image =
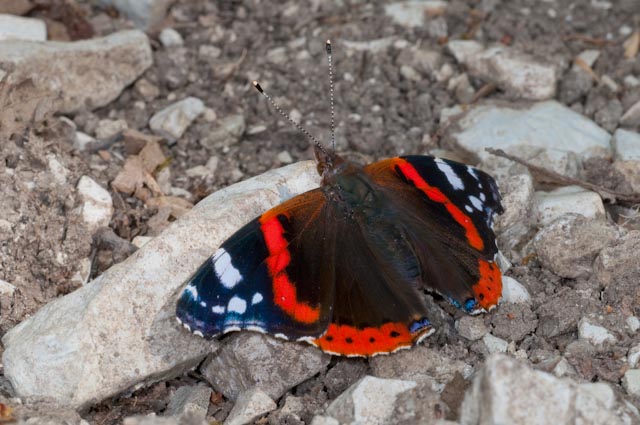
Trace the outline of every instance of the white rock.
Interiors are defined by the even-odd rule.
[[[578,325],[578,333],[579,339],[585,340],[589,342],[594,345],[601,345],[605,343],[609,343],[613,344],[617,341],[616,337],[608,330],[601,326],[595,325],[589,322],[587,318],[582,318]]]
[[[164,413],[167,416],[175,417],[180,420],[188,415],[189,419],[193,421],[197,420],[204,421],[207,414],[212,392],[211,388],[205,385],[193,385],[191,386],[183,386],[177,389],[172,396]]]
[[[315,415],[312,420],[311,425],[340,425],[340,423],[337,419],[327,416]]]
[[[562,357],[560,360],[553,369],[553,374],[558,377],[562,377],[576,373],[572,365],[567,361],[565,357]]]
[[[426,17],[429,13],[445,10],[448,5],[448,3],[444,1],[434,0],[410,0],[408,1],[393,3],[385,5],[385,14],[390,17],[396,23],[406,27],[420,27],[424,25]]]
[[[576,57],[585,63],[585,64],[592,68],[599,57],[601,53],[599,50],[594,49],[590,49],[582,52]],[[584,70],[578,64],[574,63],[572,67],[572,71]]]
[[[84,151],[90,144],[96,142],[96,139],[89,135],[80,131],[76,131],[74,138],[74,148],[80,151]]]
[[[83,202],[82,209],[82,213],[83,219],[89,230],[92,233],[99,228],[108,226],[114,211],[112,200],[111,196],[109,192],[88,176],[82,176],[79,181],[77,187],[78,193]]]
[[[370,376],[365,376],[354,384],[330,404],[326,413],[342,423],[381,425],[388,423],[391,418],[395,402],[401,394],[417,386],[416,382],[393,379],[383,379]]]
[[[550,192],[539,191],[535,193],[534,204],[536,220],[541,227],[549,224],[558,218],[568,213],[576,213],[588,218],[601,219],[606,218],[606,213],[602,199],[599,194],[582,188],[578,186],[566,186],[554,190]]]
[[[407,65],[402,65],[400,68],[400,73],[405,79],[413,81],[420,81],[422,78],[420,74],[413,68]]]
[[[0,42],[0,69],[12,69],[8,82],[13,85],[29,79],[32,84],[33,96],[45,97],[50,95],[52,112],[72,113],[84,108],[93,109],[106,105],[119,96],[122,90],[129,85],[152,64],[152,54],[148,38],[143,32],[136,30],[116,32],[106,37],[72,42],[47,42],[21,41]]]
[[[113,6],[135,23],[138,28],[145,29],[151,29],[160,23],[165,17],[167,9],[174,0],[97,0],[102,6]]]
[[[249,424],[265,414],[276,409],[277,405],[269,396],[259,389],[250,389],[240,394],[233,408],[224,423],[226,425],[242,425]]]
[[[637,368],[640,364],[640,344],[637,344],[630,348],[628,353],[627,354],[627,361],[630,367],[633,368]]]
[[[132,240],[132,244],[139,248],[141,248],[153,239],[153,237],[149,236],[137,236]]]
[[[622,129],[617,129],[612,138],[611,143],[615,159],[625,161],[627,160],[632,161],[640,161],[640,133],[630,131]]]
[[[49,154],[45,157],[47,157],[49,169],[52,174],[55,181],[60,185],[65,185],[67,177],[70,171],[62,165],[58,160],[54,154]]]
[[[171,47],[180,46],[184,44],[183,38],[179,32],[172,28],[164,28],[159,35],[159,39],[164,47]]]
[[[385,38],[377,39],[365,41],[353,41],[345,40],[341,42],[345,47],[346,49],[358,52],[365,51],[375,54],[387,50],[393,43],[395,39],[394,37],[387,37]],[[350,52],[346,52],[349,54]]]
[[[484,323],[484,318],[476,316],[463,316],[455,322],[455,327],[459,334],[464,338],[471,341],[474,341],[479,339],[486,335],[489,331],[489,330]]]
[[[639,79],[633,75],[628,75],[623,78],[624,85],[628,88],[632,88],[636,87],[640,85],[640,79]]]
[[[489,333],[486,333],[482,339],[489,353],[506,353],[508,348],[508,342],[504,340]]]
[[[612,390],[598,386],[578,384],[568,379],[559,379],[548,373],[534,370],[525,364],[501,354],[495,354],[488,357],[483,368],[474,378],[471,388],[467,391],[461,408],[460,423],[464,425],[479,424],[543,425],[550,424],[550,417],[554,424],[574,424],[578,423],[586,425],[635,423],[638,419],[637,413],[625,406],[615,405],[615,399]]]
[[[205,108],[204,103],[200,99],[193,97],[189,97],[170,105],[158,112],[150,119],[149,125],[152,131],[168,140],[173,141],[179,139],[184,133],[188,127],[198,116],[204,112]]]
[[[515,279],[508,276],[502,276],[503,289],[502,296],[502,301],[506,303],[528,303],[531,301],[531,297],[529,293],[525,287]]]
[[[8,282],[1,279],[0,280],[0,295],[5,296],[13,296],[14,293],[16,289],[16,287]]]
[[[46,23],[39,19],[23,17],[7,14],[0,14],[0,41],[7,40],[21,40],[42,41],[46,41],[47,37],[47,32]]]
[[[288,164],[293,162],[293,159],[288,151],[283,151],[279,153],[278,152],[277,158],[280,163],[284,164]]]
[[[527,109],[517,109],[487,105],[472,108],[458,123],[462,131],[452,134],[455,141],[460,147],[478,156],[483,162],[493,157],[484,148],[502,149],[509,153],[538,165],[565,175],[578,177],[579,160],[596,157],[611,158],[610,141],[611,135],[590,120],[555,101],[538,102]]]
[[[38,312],[6,333],[2,340],[5,350],[3,356],[4,372],[19,397],[47,397],[65,405],[77,407],[92,405],[141,383],[150,383],[180,374],[199,364],[218,344],[195,337],[177,324],[174,316],[176,299],[184,282],[215,250],[223,241],[247,222],[268,209],[297,194],[318,187],[319,181],[315,162],[309,161],[274,170],[212,194],[134,254],[83,287],[42,307]]]
[[[635,397],[640,396],[640,369],[628,369],[625,373],[622,380],[622,384],[628,394]]]
[[[519,52],[512,48],[501,45],[492,46],[485,49],[482,45],[475,41],[453,40],[446,45],[459,63],[465,64],[471,74],[492,82],[514,97],[536,100],[552,99],[555,95],[558,73],[555,65],[535,57]]]
[[[633,333],[637,332],[640,327],[640,320],[638,317],[634,316],[629,316],[626,320],[625,322],[630,331]]]

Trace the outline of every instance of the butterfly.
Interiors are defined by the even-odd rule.
[[[502,292],[501,272],[495,261],[498,252],[492,227],[494,216],[503,212],[496,182],[485,172],[461,163],[429,156],[413,155],[390,158],[364,166],[348,160],[316,143],[314,149],[321,181],[320,187],[297,196],[267,211],[245,225],[225,241],[219,248],[188,280],[176,308],[177,319],[185,328],[202,337],[212,338],[232,331],[249,330],[268,334],[282,339],[307,342],[330,354],[367,357],[411,347],[435,331],[428,317],[423,289],[434,291],[444,296],[455,306],[473,315],[496,307]]]

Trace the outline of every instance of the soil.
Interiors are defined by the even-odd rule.
[[[640,87],[626,88],[616,95],[599,84],[578,91],[567,70],[574,57],[585,49],[597,49],[602,53],[593,70],[599,75],[607,74],[621,85],[625,75],[640,75],[640,61],[624,60],[622,43],[628,36],[624,29],[640,28],[640,15],[637,0],[618,0],[609,10],[593,7],[593,0],[558,1],[514,0],[452,1],[440,16],[431,17],[425,27],[410,29],[394,24],[384,12],[384,2],[342,1],[283,2],[272,0],[204,1],[177,0],[162,26],[176,28],[185,39],[182,47],[163,48],[153,31],[154,65],[115,101],[103,108],[70,116],[79,130],[93,135],[100,119],[124,119],[129,127],[149,134],[148,119],[158,110],[186,96],[200,97],[217,118],[200,116],[174,145],[162,141],[162,149],[170,160],[168,181],[194,203],[216,190],[288,162],[286,151],[294,162],[313,158],[310,142],[271,107],[250,84],[257,79],[283,110],[298,118],[314,136],[328,145],[330,138],[329,88],[324,43],[329,37],[333,44],[337,150],[362,162],[400,154],[422,154],[440,146],[447,137],[438,138],[440,111],[460,103],[459,95],[429,72],[417,81],[404,78],[399,71],[410,45],[441,51],[443,60],[458,74],[464,72],[443,47],[447,39],[476,39],[484,43],[502,43],[549,59],[566,67],[558,89],[558,99],[612,131],[621,112],[640,99]],[[83,285],[77,264],[90,257],[93,277],[123,258],[97,246],[79,216],[80,201],[75,189],[78,179],[86,174],[111,192],[116,210],[110,227],[124,242],[160,231],[151,219],[157,211],[146,208],[140,200],[115,192],[109,184],[121,170],[128,154],[122,139],[106,141],[99,151],[75,151],[69,124],[54,115],[41,122],[18,122],[12,138],[0,141],[0,278],[17,287],[12,299],[0,298],[0,330],[2,334],[46,303]],[[581,306],[582,311],[569,301],[584,282],[561,279],[532,262],[517,265],[509,273],[526,286],[535,299],[532,307],[514,307],[486,317],[485,322],[495,335],[518,342],[515,348],[543,365],[576,340],[576,323],[585,310],[602,314],[603,303]],[[197,381],[185,376],[111,401],[82,414],[90,423],[114,423],[137,413],[162,412],[174,387]],[[293,390],[293,395],[314,399],[315,406],[337,395],[367,370],[366,363],[335,360],[328,372]],[[446,350],[448,356],[476,366],[486,354],[478,344],[459,338],[452,323],[461,314],[440,300],[433,306],[441,315],[440,331],[425,343]],[[603,380],[618,386],[624,366],[618,353],[633,342],[626,336],[618,347],[590,358],[577,346],[570,361],[581,378]],[[79,5],[97,37],[132,25],[112,9],[102,9],[88,2]],[[240,140],[206,141],[224,118],[243,114],[248,129]],[[395,46],[383,50],[351,52],[342,45],[346,41],[365,41],[391,37]],[[220,159],[214,173],[208,177],[190,177],[186,171],[207,163],[212,156]],[[218,396],[209,409],[222,421],[231,403]],[[460,401],[465,385],[457,380],[446,389],[447,399]],[[69,171],[64,177],[50,173],[51,161],[57,161]],[[608,328],[625,327],[622,314],[613,314]],[[487,95],[492,100],[509,100],[499,89]],[[486,82],[471,78],[472,87],[478,91]],[[65,38],[64,22],[60,21],[58,37]],[[37,9],[30,14],[41,17],[47,10]],[[613,311],[621,308],[612,301]]]

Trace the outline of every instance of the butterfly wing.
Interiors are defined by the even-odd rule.
[[[423,283],[449,298],[453,304],[471,313],[489,309],[496,305],[502,292],[501,273],[494,261],[497,250],[492,226],[494,214],[502,214],[499,191],[495,182],[488,174],[467,165],[428,156],[404,156],[381,161],[365,167],[365,172],[393,200],[399,219],[404,227],[419,258]]]
[[[214,255],[204,263],[189,280],[177,304],[176,314],[179,321],[194,333],[206,337],[213,337],[231,331],[246,329],[267,333],[286,339],[295,339],[320,336],[326,329],[330,319],[334,294],[333,271],[324,265],[330,264],[333,251],[330,223],[321,223],[326,205],[325,198],[319,188],[293,198],[248,223],[225,241]],[[314,249],[300,249],[312,244]]]

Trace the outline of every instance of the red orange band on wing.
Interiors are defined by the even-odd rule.
[[[441,190],[436,187],[430,185],[423,179],[415,168],[407,161],[401,158],[397,158],[394,160],[404,176],[410,181],[430,199],[435,202],[442,204],[457,223],[461,225],[464,229],[467,240],[471,246],[480,251],[484,250],[484,243],[477,229],[468,215],[466,214],[455,205],[451,201]]]
[[[479,266],[480,277],[477,283],[472,286],[472,290],[479,305],[487,310],[497,304],[502,292],[502,285],[501,272],[499,268],[494,262],[490,262],[485,260],[480,259],[478,260]]]
[[[290,280],[286,270],[291,260],[291,256],[288,247],[288,242],[284,236],[284,230],[279,220],[277,215],[265,215],[260,218],[261,228],[265,242],[270,255],[266,261],[272,281],[274,298],[274,302],[287,314],[298,322],[309,324],[318,321],[320,316],[320,309],[312,307],[305,303],[298,301],[296,287]]]
[[[417,340],[430,329],[423,329],[419,332],[413,334],[409,332],[407,325],[399,322],[391,322],[378,327],[369,327],[360,329],[355,327],[346,325],[330,324],[326,332],[323,336],[311,342],[323,351],[348,356],[370,356],[375,354],[392,352],[400,348],[410,347]]]

